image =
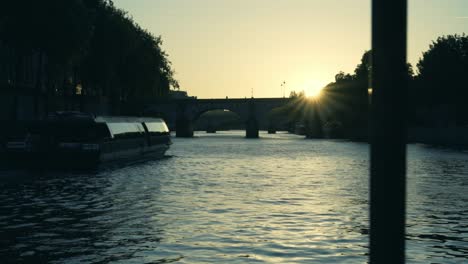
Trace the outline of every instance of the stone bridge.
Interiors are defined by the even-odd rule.
[[[257,138],[260,128],[264,129],[275,124],[269,124],[268,115],[273,109],[286,105],[291,100],[288,98],[256,98],[234,99],[201,99],[190,98],[186,99],[175,99],[157,102],[145,105],[144,115],[157,115],[163,117],[166,121],[171,129],[176,131],[176,137],[193,137],[193,124],[201,114],[211,110],[225,109],[236,113],[246,125],[246,138]]]

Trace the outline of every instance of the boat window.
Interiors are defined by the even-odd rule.
[[[145,124],[147,128],[149,133],[152,134],[168,133],[170,131],[165,123],[166,122],[146,122]]]
[[[107,125],[113,137],[117,139],[140,137],[144,132],[144,130],[143,126],[139,123],[107,123]]]

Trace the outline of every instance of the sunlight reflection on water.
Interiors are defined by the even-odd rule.
[[[242,137],[243,131],[213,134],[197,133],[195,139],[174,139],[174,144],[169,152],[170,158],[122,167],[107,168],[93,173],[51,173],[5,172],[2,178],[0,193],[0,256],[8,262],[33,261],[75,263],[81,262],[164,263],[174,262],[185,263],[361,263],[367,262],[368,211],[368,144],[323,140],[305,140],[298,136],[286,134],[262,135],[260,140],[247,140]],[[468,199],[467,154],[461,152],[411,145],[409,149],[408,210],[408,263],[461,263],[468,257]]]

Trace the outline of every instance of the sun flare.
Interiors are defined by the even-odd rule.
[[[324,86],[325,86],[325,84],[319,81],[309,81],[306,85],[306,86],[304,90],[306,96],[312,98],[316,98],[320,97],[321,94]]]
[[[315,98],[319,97],[322,91],[322,88],[318,87],[312,87],[308,89],[305,92],[305,93],[307,97],[311,97]]]

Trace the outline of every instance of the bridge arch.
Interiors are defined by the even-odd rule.
[[[275,133],[278,131],[291,131],[294,123],[292,120],[293,119],[293,115],[291,113],[290,109],[286,108],[282,106],[277,107],[273,108],[266,112],[266,116],[265,117],[266,123],[260,128],[268,130],[268,133]]]
[[[194,121],[198,119],[199,119],[199,117],[208,112],[219,110],[229,111],[230,112],[234,113],[238,116],[240,117],[243,121],[245,117],[242,115],[245,113],[243,113],[238,109],[230,107],[225,108],[215,107],[211,107],[204,109],[194,113],[192,119]]]
[[[267,122],[266,117],[271,110],[279,106],[287,104],[290,100],[289,98],[257,98],[217,99],[197,99],[192,98],[188,99],[176,99],[157,102],[145,106],[155,112],[163,112],[168,119],[166,120],[171,128],[176,129],[176,136],[181,137],[193,137],[193,123],[199,116],[208,111],[218,109],[226,109],[239,115],[241,120],[245,122],[246,133],[246,137],[250,138],[254,138],[258,137],[258,132],[260,128],[267,129]]]
[[[238,113],[229,109],[211,109],[213,108],[196,113],[193,117],[194,131],[205,131],[208,133],[215,133],[220,130],[245,129],[245,121],[243,117]]]

